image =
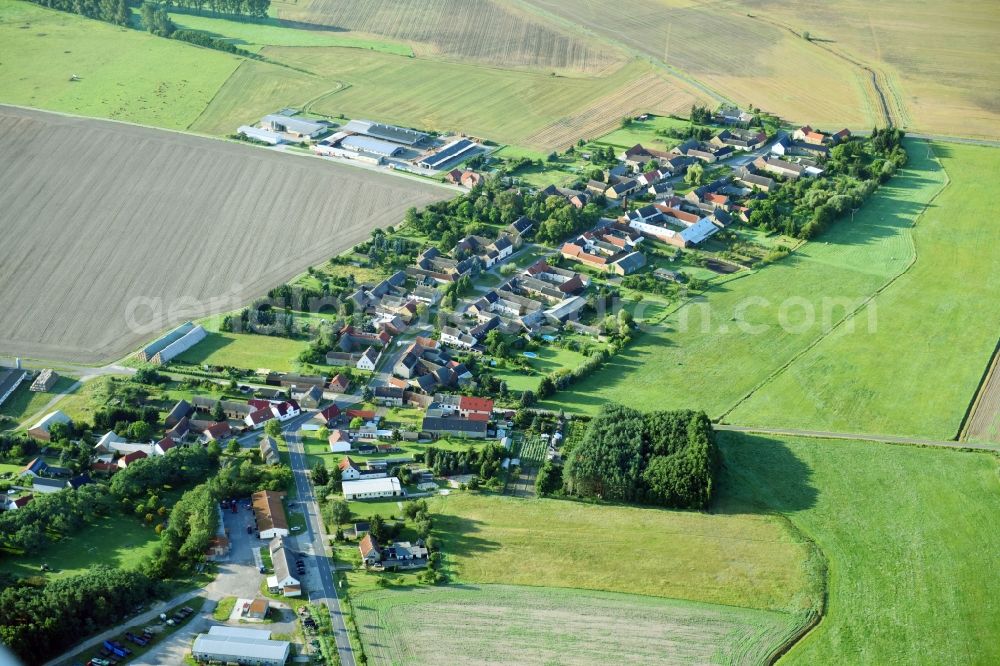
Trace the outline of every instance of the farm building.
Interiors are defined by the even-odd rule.
[[[64,424],[70,424],[71,420],[66,414],[58,410],[48,414],[32,426],[27,432],[32,437],[44,441],[50,441],[50,435],[49,431],[52,425],[59,423]]]
[[[286,142],[284,135],[265,129],[244,125],[238,128],[237,133],[245,137],[271,145],[278,145]]]
[[[262,620],[266,618],[269,608],[269,603],[266,599],[258,598],[248,604],[245,612],[245,616],[251,619],[258,619]]]
[[[456,417],[424,417],[421,427],[422,431],[437,437],[446,436],[453,436],[473,438],[485,438],[487,434],[488,424],[486,420],[471,419]]]
[[[208,633],[198,635],[192,648],[192,655],[198,662],[210,662],[235,663],[248,666],[281,666],[287,662],[291,649],[291,642],[270,640],[270,632],[266,630],[247,629],[234,627],[212,626]]]
[[[186,322],[159,338],[136,354],[139,361],[160,364],[166,363],[178,355],[186,351],[205,338],[207,334],[204,328],[191,322]]]
[[[343,127],[343,131],[366,136],[407,146],[419,144],[428,138],[427,134],[411,129],[384,124],[366,120],[352,120]]]
[[[298,138],[315,138],[327,131],[329,125],[323,122],[313,121],[282,114],[271,114],[263,117],[260,124],[263,129],[291,135]]]
[[[395,477],[388,477],[384,478],[377,478],[343,481],[343,493],[346,500],[354,500],[401,496],[402,491],[399,479]]]
[[[452,142],[446,145],[439,150],[427,156],[420,160],[419,165],[429,169],[439,170],[451,162],[468,156],[479,145],[471,141],[463,138]]]
[[[36,478],[32,482],[32,491],[39,493],[45,494],[58,492],[66,488],[66,482],[58,479]]]
[[[26,376],[26,372],[19,368],[14,369],[0,369],[0,406],[14,392]]]
[[[45,392],[51,390],[58,380],[59,376],[51,369],[43,369],[34,380],[30,387],[30,391],[35,392]]]
[[[261,539],[271,539],[277,536],[287,536],[289,532],[287,520],[282,502],[285,492],[265,491],[257,491],[252,496],[252,503],[257,528]]]
[[[341,146],[346,149],[354,152],[383,157],[394,157],[404,150],[402,146],[386,141],[364,136],[349,136],[341,141]]]

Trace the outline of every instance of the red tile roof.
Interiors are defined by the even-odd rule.
[[[375,416],[375,411],[369,410],[349,409],[346,413],[347,417],[352,418],[361,418],[365,420],[372,420]]]
[[[127,454],[120,459],[124,464],[126,466],[140,459],[146,458],[148,457],[146,453],[142,451],[137,451]]]
[[[268,407],[259,409],[251,413],[248,417],[251,424],[256,425],[267,421],[275,417],[268,404]]]
[[[465,396],[461,396],[459,400],[459,409],[463,411],[478,412],[489,414],[493,412],[494,401],[488,398]]]

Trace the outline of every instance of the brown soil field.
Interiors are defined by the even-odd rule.
[[[399,177],[239,144],[108,121],[86,119],[0,106],[0,238],[0,354],[97,364],[121,358],[168,327],[188,319],[235,308],[289,278],[368,237],[372,228],[398,223],[405,209],[449,196],[445,189]]]
[[[276,2],[272,5],[280,18],[326,25],[411,43],[418,53],[457,61],[508,67],[597,73],[624,62],[623,54],[614,48],[522,10],[516,4],[490,0],[306,0],[302,2]]]
[[[985,380],[979,392],[965,428],[963,439],[968,441],[1000,443],[1000,351],[993,358]]]

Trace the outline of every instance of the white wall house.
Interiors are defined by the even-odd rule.
[[[346,500],[368,499],[399,496],[403,495],[399,480],[395,477],[388,477],[384,478],[368,478],[360,480],[343,481],[343,493]]]

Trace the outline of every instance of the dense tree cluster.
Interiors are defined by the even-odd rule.
[[[0,594],[0,642],[10,648],[27,663],[41,663],[72,645],[82,637],[121,620],[138,604],[146,604],[155,593],[159,584],[143,573],[100,565],[82,574],[51,580],[37,588],[25,582],[4,586]]]
[[[134,499],[142,496],[154,489],[159,489],[169,485],[181,485],[198,482],[207,478],[212,469],[212,460],[207,450],[201,447],[172,448],[166,455],[143,458],[133,462],[126,468],[119,471],[113,476],[109,488],[116,499]]]
[[[436,476],[443,476],[455,474],[477,474],[483,481],[488,481],[497,477],[500,471],[500,464],[503,459],[505,450],[501,444],[493,442],[478,450],[472,447],[464,451],[445,450],[432,446],[428,446],[424,455],[424,461],[427,467],[432,470]]]
[[[120,25],[125,25],[129,18],[128,0],[30,0],[37,4],[46,7]]]
[[[38,494],[28,504],[16,511],[7,511],[0,513],[0,542],[5,548],[22,551],[27,554],[36,553],[53,540],[73,534],[97,516],[106,515],[115,508],[115,502],[103,486],[86,485],[75,491],[68,490],[49,494]]]
[[[213,13],[258,18],[267,18],[270,4],[270,0],[174,0],[173,4],[185,9],[199,11],[209,10]]]
[[[823,165],[825,172],[821,177],[799,179],[783,183],[776,191],[750,204],[749,224],[768,230],[804,239],[814,238],[838,219],[855,210],[900,168],[906,164],[907,154],[902,145],[903,131],[891,128],[883,130],[875,129],[869,139],[852,139],[834,147]]]
[[[711,499],[713,487],[713,470],[716,454],[714,435],[709,419],[703,412],[683,411],[643,413],[620,405],[610,405],[592,420],[583,439],[568,456],[563,474],[565,491],[581,496],[690,509],[704,509]]]

